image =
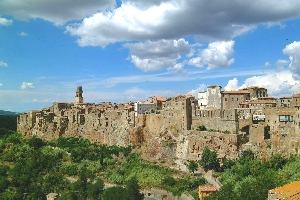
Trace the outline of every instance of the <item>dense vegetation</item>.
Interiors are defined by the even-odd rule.
[[[17,114],[15,113],[0,110],[0,128],[8,129],[11,130],[16,131],[17,127]]]
[[[286,159],[279,155],[274,155],[270,160],[266,161],[262,161],[255,158],[254,154],[250,151],[245,151],[238,160],[234,161],[227,161],[227,165],[224,167],[225,171],[220,175],[220,179],[223,185],[219,192],[208,197],[206,200],[263,200],[267,199],[268,191],[269,190],[295,180],[300,180],[300,157],[293,157]]]
[[[127,148],[114,146],[110,147],[101,145],[96,145],[92,144],[87,140],[76,138],[60,138],[57,140],[49,142],[44,141],[38,138],[25,139],[20,134],[2,129],[0,131],[0,199],[45,199],[47,194],[52,193],[56,193],[60,194],[59,199],[102,199],[104,200],[117,199],[131,200],[143,198],[139,192],[139,187],[158,187],[169,191],[177,195],[186,192],[195,193],[198,185],[206,182],[202,177],[185,175],[184,178],[179,177],[177,172],[143,160],[127,146]],[[104,187],[105,183],[109,183],[110,187]]]

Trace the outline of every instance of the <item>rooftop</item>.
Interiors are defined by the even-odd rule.
[[[291,199],[289,198],[294,197],[292,198],[298,197],[300,200],[300,181],[297,181],[290,183],[280,187],[273,189],[269,191],[270,193],[282,195],[280,196],[283,198]]]
[[[206,184],[204,185],[200,185],[198,189],[199,191],[200,192],[213,192],[217,191],[217,188],[214,186],[210,184]]]

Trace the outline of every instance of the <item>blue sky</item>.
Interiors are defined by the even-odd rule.
[[[151,0],[145,1],[127,0],[116,2],[112,0],[97,1],[45,0],[5,0],[0,2],[0,110],[24,111],[46,107],[56,101],[73,102],[75,87],[82,84],[86,101],[91,102],[113,101],[118,102],[133,101],[146,98],[153,95],[173,96],[179,94],[194,93],[212,84],[221,84],[225,90],[233,90],[252,85],[267,87],[271,96],[285,96],[300,92],[300,3],[296,0],[277,1],[265,0],[244,1],[240,0],[227,1],[181,0]]]

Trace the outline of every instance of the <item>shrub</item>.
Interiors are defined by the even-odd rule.
[[[202,156],[200,161],[200,165],[204,168],[205,171],[209,170],[213,170],[218,171],[220,167],[220,165],[217,157],[217,153],[215,151],[211,151],[208,147],[205,147],[203,151]]]

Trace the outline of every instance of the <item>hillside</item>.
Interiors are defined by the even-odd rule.
[[[0,110],[0,128],[8,129],[11,130],[15,131],[17,128],[17,117],[18,113],[8,111]]]

